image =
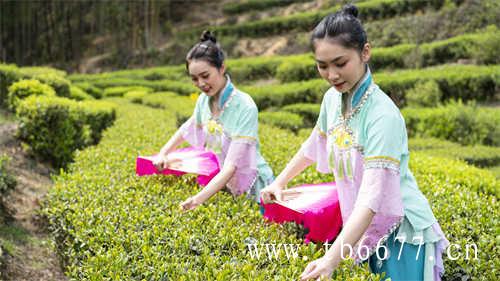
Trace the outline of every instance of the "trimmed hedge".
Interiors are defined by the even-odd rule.
[[[18,137],[29,145],[33,153],[45,160],[47,160],[57,167],[64,167],[72,160],[73,152],[88,145],[97,143],[100,137],[101,131],[105,128],[111,125],[115,117],[115,108],[108,103],[96,102],[77,102],[69,99],[57,97],[37,96],[30,96],[22,101],[17,108],[16,114],[20,121]]]
[[[500,83],[500,65],[486,66],[464,65],[441,65],[443,66],[433,67],[415,70],[403,70],[391,72],[374,73],[374,81],[386,93],[400,106],[405,105],[405,96],[407,91],[413,88],[419,83],[424,83],[428,81],[436,81],[442,94],[442,101],[457,99],[467,100],[488,101],[495,101],[499,99]],[[253,86],[241,87],[253,97],[260,109],[264,109],[273,106],[279,107],[290,104],[307,102],[308,103],[315,102],[320,103],[323,95],[329,87],[326,81],[322,79],[313,79],[305,81],[295,82],[278,85]]]
[[[149,94],[148,93],[147,91],[135,90],[134,91],[130,91],[125,94],[124,97],[134,103],[138,103],[141,104],[142,102],[143,97],[144,97]]]
[[[465,105],[459,102],[433,108],[406,108],[402,110],[402,114],[404,115],[409,136],[416,137],[433,137],[452,141],[467,145],[481,144],[485,145],[500,146],[500,118],[499,109],[491,108],[479,107],[475,105]]]
[[[224,5],[222,9],[224,13],[229,14],[236,14],[243,13],[251,11],[256,11],[265,10],[270,8],[277,7],[287,6],[291,4],[296,3],[310,2],[312,0],[247,0],[242,2],[236,3],[229,3]]]
[[[270,275],[276,280],[296,279],[309,261],[324,254],[323,246],[301,245],[298,249],[299,258],[287,260],[283,253],[277,260],[251,259],[246,249],[246,243],[302,243],[296,228],[289,225],[266,224],[259,214],[257,205],[242,197],[234,198],[226,193],[220,193],[195,211],[184,214],[179,211],[178,203],[198,190],[193,176],[176,177],[168,176],[136,177],[134,171],[134,159],[139,154],[147,155],[155,152],[175,130],[174,112],[146,108],[118,101],[118,121],[106,134],[98,146],[79,152],[75,163],[55,178],[55,186],[50,191],[44,213],[47,217],[61,253],[65,259],[69,278],[82,279],[159,280],[163,279],[186,280],[192,279],[215,280],[268,280]],[[459,246],[460,257],[455,261],[444,256],[446,273],[444,279],[463,278],[496,280],[496,270],[500,264],[499,258],[490,254],[496,251],[496,219],[500,213],[497,196],[490,194],[499,190],[498,182],[489,172],[469,166],[460,161],[432,157],[413,152],[410,165],[423,192],[427,197],[448,239]],[[260,131],[263,155],[276,171],[280,171],[304,140],[284,130],[262,125]],[[344,261],[334,274],[334,280],[380,280],[369,273],[366,264],[360,267]],[[478,248],[478,260],[464,258],[465,244],[474,242]],[[309,171],[300,176],[306,182],[325,181]]]
[[[73,83],[73,85],[81,89],[92,96],[96,99],[98,99],[102,98],[103,92],[103,90],[102,89],[92,85],[91,83],[87,82],[80,82],[76,83]]]
[[[8,105],[7,104],[8,89],[11,84],[20,79],[21,76],[19,70],[16,65],[10,64],[1,64],[0,62],[0,106]]]
[[[142,102],[145,105],[155,108],[167,109],[174,112],[177,120],[177,125],[179,126],[192,116],[193,112],[198,96],[199,95],[195,95],[188,97],[180,96],[173,92],[157,92],[143,97]]]
[[[309,103],[296,103],[298,104],[293,104],[285,106],[281,109],[281,110],[293,113],[298,114],[303,117],[305,127],[309,127],[310,128],[314,127],[319,116],[320,108],[321,107],[320,103],[313,104]]]
[[[83,90],[80,88],[76,86],[70,86],[70,94],[69,98],[80,101],[85,100],[93,100],[94,98],[93,96],[88,94]]]
[[[420,45],[414,44],[404,44],[391,47],[373,49],[370,64],[373,71],[377,71],[388,69],[424,67],[442,64],[451,62],[455,62],[460,59],[474,59],[477,63],[488,64],[496,64],[500,63],[499,57],[496,53],[496,49],[500,42],[500,32],[496,26],[490,26],[482,32],[462,35],[445,40]],[[283,62],[278,67],[276,71],[276,77],[283,82],[306,80],[320,77],[319,76],[312,53],[294,56],[282,57]]]
[[[261,37],[280,34],[293,31],[310,31],[324,17],[341,9],[340,5],[331,8],[318,11],[296,13],[289,16],[281,16],[250,22],[233,25],[223,25],[210,27],[210,29],[215,31],[220,36],[257,37]],[[414,12],[429,7],[436,9],[440,8],[444,2],[437,0],[423,1],[401,0],[370,0],[357,4],[360,16],[363,21],[370,20],[381,19]],[[188,37],[197,37],[201,32],[202,28],[197,28],[185,32],[181,32],[181,36]]]
[[[409,138],[409,147],[410,151],[421,151],[429,155],[447,158],[453,158],[463,160],[470,164],[480,167],[488,167],[500,165],[500,147],[493,147],[480,145],[468,146],[463,146],[459,144],[444,140],[433,138]]]
[[[260,110],[261,110],[274,106],[279,107],[290,104],[299,103],[320,103],[322,99],[323,94],[328,90],[329,86],[327,82],[322,79],[316,79],[312,80],[276,85],[254,86],[245,86],[240,88],[244,91],[251,95]]]
[[[39,81],[34,79],[28,80],[23,80],[18,81],[12,84],[8,89],[8,94],[7,105],[10,110],[15,112],[16,109],[21,100],[33,95],[38,96],[56,96],[56,93],[52,87]]]
[[[259,112],[259,121],[266,124],[284,129],[287,129],[296,132],[304,126],[303,118],[299,115],[294,113],[283,111],[279,111],[275,112]]]
[[[107,98],[112,97],[121,97],[127,93],[129,92],[136,91],[140,91],[148,93],[153,91],[153,89],[147,87],[139,86],[118,86],[116,87],[111,87],[104,89],[103,93],[103,97]]]

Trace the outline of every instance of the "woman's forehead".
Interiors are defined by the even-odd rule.
[[[339,43],[331,40],[323,39],[319,39],[314,42],[315,46],[314,53],[316,61],[326,62],[325,63],[334,61],[334,60],[350,56],[356,51],[350,48],[346,48]]]
[[[188,67],[189,71],[189,74],[195,76],[199,75],[203,73],[212,71],[213,68],[216,68],[212,66],[207,62],[203,60],[191,60]]]

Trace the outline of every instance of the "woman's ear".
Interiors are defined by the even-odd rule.
[[[361,58],[363,62],[367,63],[369,60],[371,56],[371,45],[368,43],[366,43],[363,48],[362,52],[361,53]]]
[[[222,75],[224,75],[226,71],[226,67],[224,63],[223,63],[219,69],[219,73]]]

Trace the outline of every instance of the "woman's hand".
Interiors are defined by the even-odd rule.
[[[263,189],[260,192],[263,202],[267,204],[271,203],[275,200],[282,200],[282,191],[285,187],[281,185],[274,181],[273,183],[267,186]]]
[[[201,202],[199,202],[196,197],[197,196],[193,196],[191,197],[190,197],[186,200],[180,204],[181,207],[183,211],[187,211],[195,209],[195,208],[201,204],[203,203]]]
[[[166,156],[158,156],[153,160],[153,164],[159,172],[168,168],[174,168],[180,163],[181,159],[172,159],[167,156],[169,155],[164,155]]]
[[[300,276],[300,280],[303,281],[313,279],[317,280],[321,280],[325,279],[326,280],[330,278],[334,270],[337,266],[332,260],[325,258],[327,257],[323,257],[309,263],[303,272]]]

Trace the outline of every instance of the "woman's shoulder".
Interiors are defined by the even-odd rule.
[[[368,110],[368,114],[373,115],[377,115],[395,117],[401,117],[401,113],[399,109],[389,95],[387,94],[376,85],[375,84],[375,88],[369,99],[368,103],[370,110]]]
[[[257,106],[252,97],[247,93],[240,90],[236,88],[231,102],[240,110],[256,110]]]

